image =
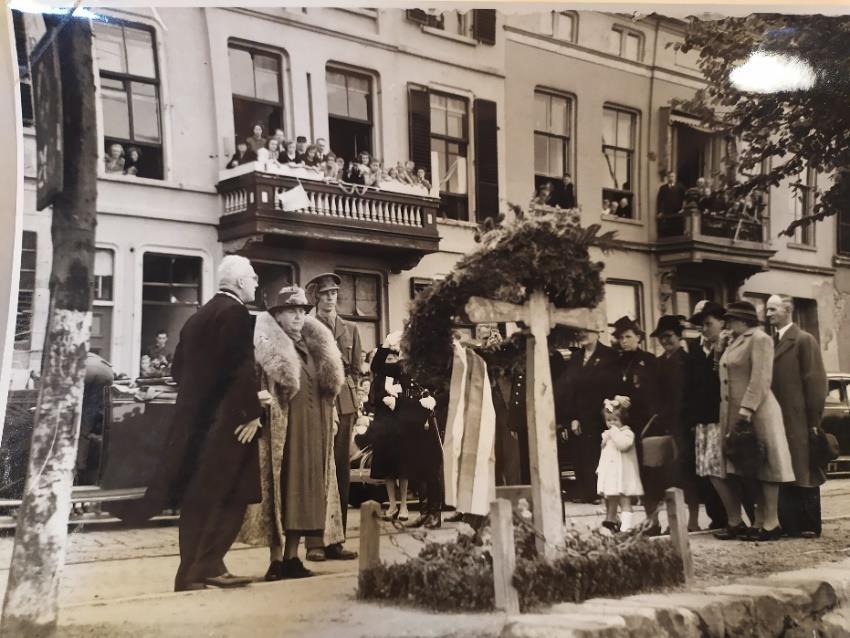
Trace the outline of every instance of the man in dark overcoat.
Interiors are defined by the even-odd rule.
[[[180,508],[179,533],[180,564],[175,580],[175,591],[201,589],[208,585],[227,587],[248,584],[252,579],[236,577],[228,572],[223,559],[239,532],[248,504],[261,501],[258,449],[255,437],[260,427],[262,408],[258,394],[253,347],[253,321],[245,305],[252,300],[259,281],[248,259],[230,254],[222,260],[218,273],[220,290],[183,325],[172,365],[172,375],[179,387],[174,416],[157,478],[146,494],[148,502]]]
[[[556,422],[568,431],[569,444],[573,452],[577,499],[586,502],[598,501],[596,473],[601,451],[602,432],[605,428],[602,415],[603,400],[614,396],[618,357],[613,349],[599,342],[599,331],[588,330],[580,332],[581,347],[570,349],[570,356],[554,386]]]
[[[657,215],[672,215],[679,214],[682,210],[684,202],[685,190],[683,186],[676,181],[676,174],[672,171],[667,173],[665,177],[666,181],[661,186],[657,194],[656,211]]]
[[[331,330],[342,357],[345,374],[345,383],[337,396],[336,407],[338,418],[338,429],[334,439],[334,455],[342,518],[343,530],[346,530],[350,482],[350,449],[354,423],[357,417],[359,402],[357,391],[361,373],[362,347],[358,329],[355,324],[340,317],[336,311],[341,278],[334,273],[323,273],[310,280],[305,287],[308,298],[315,306],[315,317]],[[346,549],[339,543],[323,547],[320,537],[305,537],[308,561],[334,560],[351,560],[357,557],[357,553]]]
[[[784,295],[772,295],[766,305],[766,315],[774,330],[775,345],[772,384],[771,388],[780,405],[796,480],[793,484],[780,485],[779,516],[781,528],[791,536],[819,536],[821,532],[821,514],[819,486],[825,481],[825,475],[821,467],[813,467],[810,458],[809,436],[812,429],[820,426],[827,393],[827,379],[818,343],[814,336],[798,327],[793,321],[793,299]]]

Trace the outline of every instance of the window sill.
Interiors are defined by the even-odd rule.
[[[446,218],[442,218],[438,217],[437,220],[438,225],[454,226],[456,227],[472,229],[477,229],[479,225],[475,222],[462,220],[457,220]]]
[[[623,218],[618,216],[603,213],[600,218],[604,221],[608,221],[618,223],[622,223],[637,226],[643,226],[642,220],[638,219]]]
[[[122,183],[157,187],[166,189],[185,190],[214,194],[217,193],[216,189],[199,186],[188,185],[176,182],[121,174],[112,174],[103,172],[98,174],[98,180]]]
[[[338,7],[338,10],[364,17],[374,20],[377,20],[378,16],[378,10],[376,9],[352,8],[344,7]]]
[[[474,39],[470,37],[457,34],[453,34],[440,29],[423,25],[421,28],[422,32],[437,36],[463,44],[470,46],[477,46],[478,42]]]
[[[837,254],[833,256],[833,266],[838,267],[850,268],[850,254]]]
[[[813,245],[806,244],[795,242],[789,242],[785,245],[791,249],[813,252],[817,252],[817,247]]]

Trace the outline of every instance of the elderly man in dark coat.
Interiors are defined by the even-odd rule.
[[[554,391],[557,424],[568,430],[575,461],[576,495],[581,502],[593,502],[598,501],[596,472],[600,457],[603,432],[605,428],[602,413],[603,399],[613,397],[617,376],[618,356],[613,349],[599,342],[599,331],[588,331],[580,333],[581,347],[570,349],[571,355],[559,377],[555,380]]]
[[[334,273],[323,273],[310,280],[305,287],[308,298],[315,306],[315,317],[330,330],[342,355],[342,362],[345,373],[345,382],[336,399],[336,406],[338,418],[338,428],[334,441],[334,456],[336,468],[336,476],[341,506],[343,531],[346,527],[350,480],[350,451],[353,425],[357,417],[359,402],[357,393],[362,355],[362,347],[358,329],[355,324],[340,317],[337,312],[337,302],[341,279]],[[308,550],[307,559],[311,561],[334,560],[350,560],[357,557],[357,553],[344,548],[342,542],[323,547],[320,537],[310,536],[305,541]]]
[[[772,295],[766,305],[766,314],[775,331],[775,345],[773,369],[772,390],[781,408],[796,481],[780,487],[779,518],[782,529],[791,536],[819,536],[821,532],[821,515],[819,487],[826,479],[821,468],[813,467],[810,458],[809,432],[820,426],[827,392],[827,378],[816,338],[793,323],[793,300],[785,295]]]
[[[677,182],[675,172],[667,172],[665,183],[661,185],[657,194],[656,209],[657,215],[672,215],[679,214],[682,210],[684,202],[685,190],[683,186]]]
[[[249,584],[250,579],[231,576],[222,560],[240,530],[248,504],[259,502],[261,498],[257,440],[262,407],[258,393],[253,346],[253,320],[244,304],[253,301],[258,279],[249,260],[232,254],[223,259],[218,271],[220,288],[216,295],[188,320],[182,329],[172,365],[172,374],[179,387],[173,422],[166,443],[163,461],[154,484],[149,488],[145,499],[155,509],[161,505],[179,506],[181,511],[179,525],[180,564],[175,580],[175,591],[201,589],[208,585],[227,587]]]

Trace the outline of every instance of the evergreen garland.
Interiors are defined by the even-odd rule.
[[[471,296],[479,296],[520,304],[525,303],[533,290],[543,290],[556,306],[566,308],[597,306],[603,298],[602,262],[591,262],[588,248],[592,243],[607,248],[611,246],[614,233],[599,234],[600,226],[580,227],[578,212],[544,207],[526,214],[514,206],[515,220],[505,224],[503,216],[494,222],[488,218],[476,238],[480,245],[475,251],[461,258],[452,273],[424,291],[414,301],[402,343],[407,371],[423,385],[439,391],[449,384],[451,370],[453,321],[464,316],[464,307]],[[519,358],[514,354],[524,351],[524,337],[520,336],[482,354],[489,363],[499,361],[506,366]]]

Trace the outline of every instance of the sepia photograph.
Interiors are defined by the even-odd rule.
[[[2,0],[0,47],[0,636],[12,638],[629,638],[850,638],[850,13],[839,3],[451,3],[383,5],[185,2]]]

